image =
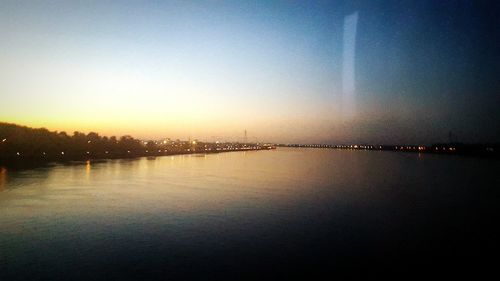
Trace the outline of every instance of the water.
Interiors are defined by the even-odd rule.
[[[438,270],[458,272],[477,264],[487,269],[495,261],[486,257],[497,252],[498,246],[494,226],[498,221],[499,185],[499,162],[494,160],[375,151],[360,151],[280,148],[272,151],[237,152],[205,155],[189,155],[53,165],[29,170],[13,170],[0,167],[0,280],[54,280],[58,279],[91,280],[197,279],[202,280],[284,278],[300,276],[317,279],[342,274],[356,275]]]

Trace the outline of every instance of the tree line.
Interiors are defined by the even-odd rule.
[[[91,132],[87,134],[76,131],[71,135],[67,134],[66,132],[50,131],[45,128],[31,128],[14,124],[0,122],[0,160],[24,159],[28,158],[33,159],[70,159],[108,157],[122,157],[125,155],[137,155],[143,153],[144,148],[143,144],[140,140],[127,135],[118,138],[114,136],[109,137],[101,136],[97,133]],[[156,149],[154,142],[148,143],[148,148],[152,149]]]

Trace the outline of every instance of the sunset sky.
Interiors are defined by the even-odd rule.
[[[446,141],[450,130],[462,141],[500,141],[500,104],[499,59],[499,5],[492,1],[380,1],[276,1],[0,1],[0,121],[67,131],[96,131],[103,135],[131,135],[141,138],[182,138],[241,140],[246,128],[249,141],[298,142],[356,142],[409,143]],[[352,104],[346,105],[346,85],[352,78]]]

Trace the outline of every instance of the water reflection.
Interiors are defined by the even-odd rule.
[[[90,160],[87,160],[85,165],[85,169],[87,178],[88,179],[90,175],[91,167]]]
[[[4,167],[0,167],[0,192],[4,190],[5,188],[6,183],[7,179],[7,169]]]
[[[14,172],[0,169],[0,222],[0,269],[4,266],[22,277],[26,265],[34,272],[60,272],[65,278],[79,272],[98,272],[105,269],[126,279],[131,270],[140,267],[144,271],[171,273],[194,266],[196,270],[211,268],[201,261],[212,261],[216,268],[244,266],[250,258],[254,264],[276,264],[276,260],[286,263],[290,257],[296,257],[302,264],[341,261],[347,256],[357,256],[356,251],[371,251],[381,253],[399,250],[393,245],[409,245],[415,249],[425,248],[418,235],[432,236],[433,231],[444,231],[435,237],[446,237],[445,245],[458,233],[453,227],[468,222],[465,212],[474,202],[467,201],[471,192],[490,192],[498,182],[494,172],[499,168],[498,163],[483,160],[431,155],[424,157],[390,152],[305,149],[279,149],[272,151],[222,153],[202,157],[187,155],[148,158],[81,162]],[[86,280],[94,280],[96,276],[87,276]],[[1,259],[12,261],[8,266]]]

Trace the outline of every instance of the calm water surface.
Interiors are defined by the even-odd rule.
[[[308,277],[330,277],[343,273],[353,276],[369,271],[375,274],[435,270],[459,272],[477,263],[485,273],[495,262],[486,256],[497,252],[498,244],[494,225],[498,223],[499,185],[499,162],[494,160],[387,152],[280,148],[274,151],[265,151],[159,157],[154,159],[115,160],[57,165],[27,170],[0,169],[0,280],[67,279],[79,280],[198,279],[262,279],[267,277],[284,278],[301,274]]]

